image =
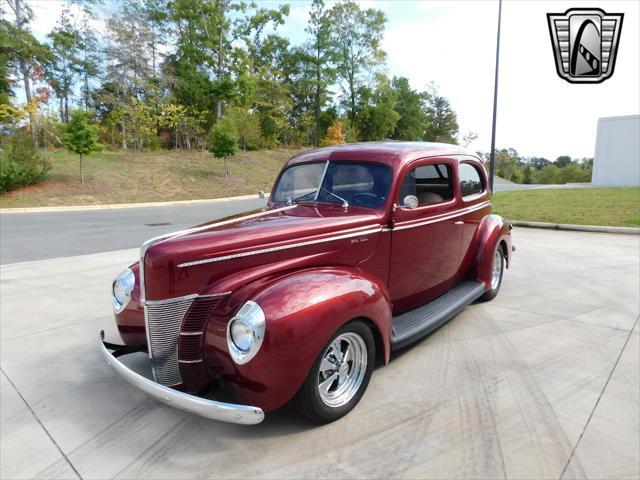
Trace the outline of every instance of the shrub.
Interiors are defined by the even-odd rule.
[[[37,152],[33,146],[30,136],[22,134],[14,134],[6,139],[0,147],[0,193],[21,187],[37,183],[43,181],[51,169],[51,164]]]

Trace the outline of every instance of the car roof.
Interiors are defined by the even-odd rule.
[[[383,141],[379,142],[365,142],[330,146],[307,151],[293,157],[287,162],[287,166],[308,162],[329,160],[336,161],[363,161],[387,164],[395,169],[400,168],[405,164],[416,159],[437,156],[456,156],[461,155],[470,156],[480,161],[475,153],[457,145],[429,142]]]

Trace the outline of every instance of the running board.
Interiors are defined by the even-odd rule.
[[[415,309],[392,318],[392,337],[391,342],[392,350],[396,350],[416,341],[430,333],[444,324],[453,317],[484,294],[485,290],[482,283],[473,281],[463,281],[444,294],[434,300]]]

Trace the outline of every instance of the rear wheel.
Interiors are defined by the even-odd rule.
[[[373,368],[375,356],[374,338],[368,326],[363,321],[354,321],[345,325],[335,333],[325,346],[316,360],[303,384],[294,399],[294,404],[298,411],[311,420],[317,423],[326,423],[334,421],[345,415],[357,405],[368,385]]]
[[[496,297],[499,291],[504,271],[505,259],[502,245],[499,244],[494,255],[490,289],[486,291],[480,300],[485,301],[489,301]]]

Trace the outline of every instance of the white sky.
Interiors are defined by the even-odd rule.
[[[558,155],[568,154],[575,158],[593,156],[598,117],[636,114],[640,113],[640,4],[637,0],[615,1],[574,1],[504,0],[503,7],[497,128],[496,144],[498,148],[512,147],[524,156],[542,156],[554,160]],[[469,148],[486,151],[490,148],[496,30],[498,5],[496,0],[451,1],[393,0],[365,0],[358,2],[364,7],[374,7],[384,11],[389,19],[382,48],[387,52],[388,75],[408,76],[414,88],[425,89],[430,81],[435,81],[458,114],[461,136],[472,130],[480,136]],[[572,7],[599,7],[610,13],[625,13],[614,75],[601,84],[583,85],[570,84],[557,76],[545,13],[563,12]],[[310,1],[304,0],[285,1],[259,0],[258,6],[272,7],[280,3],[290,3],[291,13],[286,25],[278,30],[294,43],[302,43]],[[60,3],[55,0],[30,0],[36,15],[33,31],[40,37],[50,31],[61,9]]]

